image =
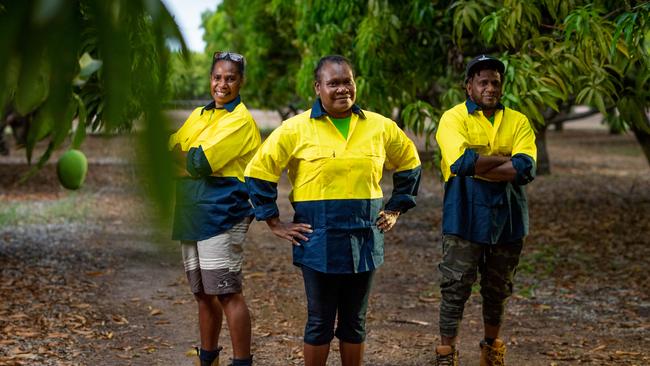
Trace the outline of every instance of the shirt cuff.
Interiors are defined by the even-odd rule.
[[[533,159],[529,156],[525,154],[516,154],[511,157],[512,164],[516,172],[514,183],[518,185],[524,185],[529,183],[533,181],[535,177],[536,173],[536,165]]]
[[[414,168],[394,173],[393,176],[393,190],[392,195],[385,207],[385,210],[396,211],[403,213],[407,211],[411,208],[415,207],[416,203],[416,197],[419,187],[421,175],[421,165]]]
[[[187,154],[187,170],[192,177],[201,177],[208,176],[212,174],[212,169],[205,155],[201,146],[197,148],[190,148]]]
[[[401,213],[404,213],[410,209],[416,206],[415,196],[411,195],[403,194],[399,194],[397,195],[393,195],[387,203],[384,208],[385,210],[390,211],[397,211]]]
[[[474,150],[470,149],[466,149],[462,155],[451,165],[450,169],[452,173],[458,176],[474,176],[475,172],[475,164],[479,156]]]
[[[268,181],[261,179],[249,177],[244,177],[251,201],[254,207],[255,216],[258,221],[262,221],[270,218],[279,216],[279,210],[276,203],[277,197],[277,183]]]
[[[253,207],[256,220],[261,221],[267,220],[267,219],[279,216],[279,210],[276,203],[275,202]]]

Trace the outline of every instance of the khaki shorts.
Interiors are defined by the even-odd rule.
[[[184,267],[192,292],[196,294],[203,293],[210,295],[222,295],[242,292],[242,275],[241,271],[243,259],[243,245],[246,233],[251,222],[250,218],[247,218],[229,230],[211,238],[199,241],[180,241]]]

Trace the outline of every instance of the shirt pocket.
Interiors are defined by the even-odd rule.
[[[347,177],[346,189],[350,191],[350,195],[356,198],[362,198],[379,197],[382,195],[379,183],[382,177],[386,156],[384,147],[378,143],[371,148],[364,148],[354,151],[346,160],[345,165],[348,170]]]
[[[322,182],[328,180],[323,176],[327,174],[324,168],[332,158],[334,158],[336,154],[334,149],[323,146],[312,145],[304,148],[298,151],[295,156],[297,161],[294,183],[294,188],[297,189],[303,187],[308,184],[315,185],[313,188],[318,189],[322,188]]]
[[[513,145],[513,139],[512,135],[499,135],[501,136],[497,136],[496,146],[498,154],[508,156],[512,155]]]
[[[479,123],[476,123],[468,125],[468,144],[470,148],[484,148],[489,147],[489,139],[487,135],[483,129],[477,124]]]
[[[335,156],[335,149],[324,146],[311,145],[313,146],[308,146],[301,149],[295,154],[296,158],[307,161],[315,161],[330,158]]]
[[[468,147],[480,155],[490,155],[490,145],[488,137],[482,130],[470,130],[468,134]]]

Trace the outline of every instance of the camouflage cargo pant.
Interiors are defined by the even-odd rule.
[[[500,325],[502,321],[506,299],[512,294],[513,286],[513,278],[515,274],[523,244],[522,240],[513,243],[493,245],[486,245],[474,243],[452,235],[443,235],[443,258],[439,266],[441,274],[441,281],[440,285],[442,298],[440,309],[440,334],[447,337],[455,337],[458,333],[458,328],[462,318],[465,304],[471,293],[472,285],[477,281],[477,272],[481,274],[480,284],[483,303],[483,317],[484,323],[492,325]]]

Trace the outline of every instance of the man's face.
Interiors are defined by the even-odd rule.
[[[472,100],[484,110],[491,110],[495,109],[500,100],[502,93],[502,84],[501,75],[495,70],[482,70],[476,74],[467,82],[466,89],[468,94]]]
[[[228,60],[220,60],[215,65],[212,71],[210,87],[211,94],[217,106],[221,107],[227,103],[235,99],[239,93],[240,88],[243,80],[236,63]]]
[[[346,63],[340,63],[328,62],[321,68],[319,78],[314,84],[315,90],[329,116],[335,118],[341,118],[349,116],[356,97],[356,87],[351,69]]]

